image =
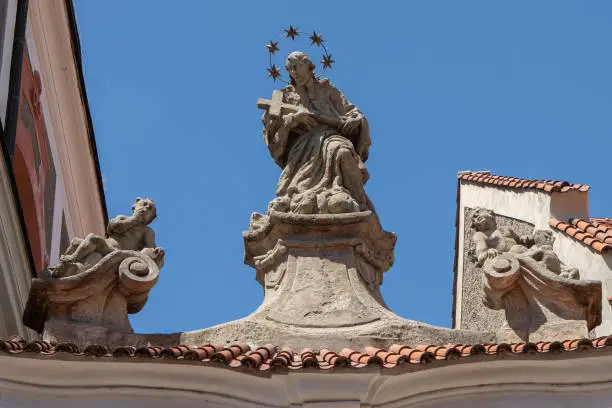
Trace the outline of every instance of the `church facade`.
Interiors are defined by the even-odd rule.
[[[79,42],[71,1],[6,0],[2,2],[0,13],[2,47],[0,71],[0,118],[2,126],[0,169],[0,228],[2,232],[0,236],[0,303],[1,307],[0,332],[3,337],[18,335],[34,340],[35,334],[22,324],[22,317],[32,277],[40,274],[43,269],[56,262],[72,237],[92,231],[103,233],[106,222],[106,208],[95,142],[83,79]]]

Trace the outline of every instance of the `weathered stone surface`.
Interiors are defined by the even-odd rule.
[[[131,216],[119,216],[109,222],[109,237],[105,238],[90,234],[84,239],[74,239],[57,266],[42,273],[40,277],[33,280],[23,319],[25,324],[42,334],[44,340],[89,344],[106,339],[102,344],[118,345],[112,340],[133,332],[127,314],[139,312],[146,303],[149,291],[156,284],[164,257],[163,249],[155,246],[153,230],[148,225],[157,216],[155,207],[151,200],[136,199]]]
[[[484,286],[485,304],[492,309],[504,310],[506,322],[499,332],[498,341],[526,341],[535,342],[556,339],[589,337],[587,332],[601,323],[601,282],[597,281],[569,279],[553,273],[537,261],[525,254],[503,253],[485,262],[483,269],[485,280]]]
[[[483,302],[483,294],[482,290],[483,274],[482,269],[476,264],[475,245],[473,240],[474,230],[472,227],[472,217],[474,209],[465,207],[464,214],[465,223],[464,230],[462,297],[461,327],[470,330],[496,331],[504,325],[505,319],[503,310],[494,310],[485,306]],[[533,225],[523,221],[503,216],[498,214],[494,214],[496,224],[500,227],[511,228],[520,236],[533,234]]]
[[[428,344],[480,344],[496,342],[495,334],[491,332],[449,329],[430,325],[420,322],[401,318],[389,311],[382,319],[367,324],[350,327],[328,328],[306,328],[257,319],[252,315],[242,319],[200,330],[182,333],[180,337],[182,344],[195,346],[209,344],[229,345],[243,343],[256,347],[271,344],[298,350],[308,347],[315,349],[328,348],[334,350],[341,350],[346,347],[364,350],[367,346],[387,348],[394,344],[407,344],[411,345]]]
[[[306,215],[271,212],[268,216],[252,215],[250,230],[244,234],[245,248],[245,262],[257,269],[257,279],[264,288],[264,302],[254,313],[242,319],[202,330],[182,334],[181,341],[185,344],[198,345],[208,343],[230,344],[244,342],[255,345],[274,344],[290,347],[364,347],[369,345],[388,347],[395,343],[411,344],[478,343],[494,341],[494,335],[490,333],[441,328],[401,318],[390,311],[383,302],[379,289],[383,273],[391,267],[396,236],[382,229],[377,217],[370,212],[363,212],[333,215]]]
[[[314,66],[306,53],[294,52],[287,57],[286,68],[291,77],[291,83],[282,90],[274,91],[272,100],[258,100],[258,108],[266,110],[262,118],[264,139],[276,163],[283,169],[276,191],[277,196],[269,205],[270,211],[304,214],[336,214],[374,210],[363,188],[369,176],[364,164],[367,159],[370,140],[368,124],[363,114],[353,105],[328,80],[315,78]]]
[[[396,239],[394,234],[383,231],[376,217],[368,212],[321,216],[290,214],[272,212],[269,216],[253,215],[250,232],[245,233],[245,261],[256,268],[258,280],[265,288],[265,318],[273,321],[305,327],[341,327],[367,323],[379,319],[377,310],[383,306],[379,286],[382,282],[382,275],[393,263],[393,250]]]
[[[373,207],[364,190],[368,175],[364,163],[367,159],[370,140],[368,125],[364,115],[327,81],[315,78],[313,65],[307,55],[295,51],[287,59],[286,67],[292,83],[280,91],[274,91],[271,101],[259,99],[258,107],[263,109],[264,139],[276,163],[283,169],[277,188],[277,196],[269,205],[267,215],[253,213],[248,231],[244,233],[245,263],[256,269],[256,279],[264,288],[264,300],[257,310],[245,318],[199,331],[184,333],[181,337],[183,344],[198,345],[208,343],[230,344],[243,342],[254,345],[271,343],[285,347],[335,348],[376,346],[388,347],[395,343],[412,344],[477,343],[494,341],[493,333],[455,330],[435,327],[401,318],[387,309],[380,292],[383,275],[393,264],[396,236],[382,229]]]
[[[482,266],[483,273],[484,305],[492,309],[504,311],[505,322],[498,332],[498,341],[535,341],[565,338],[574,338],[587,337],[589,331],[601,323],[601,281],[577,280],[578,272],[575,268],[568,268],[560,261],[552,249],[553,239],[552,234],[547,231],[538,231],[530,235],[520,235],[510,227],[496,225],[494,212],[477,207],[472,214],[474,253],[477,265]],[[562,332],[554,332],[561,327]]]

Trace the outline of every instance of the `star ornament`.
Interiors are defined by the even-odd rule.
[[[289,28],[290,29],[285,29],[285,36],[286,38],[290,38],[295,41],[295,37],[299,36],[299,33],[296,28],[294,28],[291,24]]]
[[[266,45],[269,54],[275,54],[276,51],[279,51],[278,45],[278,41],[275,42],[271,41]]]
[[[311,45],[321,46],[324,41],[321,33],[317,34],[316,31],[314,31],[312,36],[308,37],[311,41]]]
[[[277,78],[281,76],[280,70],[274,63],[271,67],[267,68],[268,73],[268,77],[271,77],[275,82]]]
[[[323,69],[330,68],[328,69],[332,69],[332,64],[335,63],[335,60],[333,60],[331,54],[329,55],[323,55],[321,62],[323,66]]]

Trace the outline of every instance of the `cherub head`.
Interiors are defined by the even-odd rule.
[[[307,54],[297,51],[293,51],[287,58],[285,67],[291,78],[291,84],[303,87],[313,80],[315,75],[315,66],[312,62]]]
[[[554,237],[552,231],[548,230],[536,230],[534,233],[534,244],[537,246],[552,246],[554,242]]]
[[[485,231],[495,228],[496,224],[493,211],[479,207],[477,207],[474,211],[472,215],[472,228],[478,231]]]
[[[152,200],[148,198],[142,199],[144,198],[137,197],[132,207],[132,211],[133,215],[137,217],[142,218],[145,224],[151,223],[156,217],[156,207]]]

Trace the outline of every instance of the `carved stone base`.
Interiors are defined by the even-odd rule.
[[[382,273],[389,268],[393,261],[393,249],[396,239],[394,234],[383,231],[375,217],[369,212],[331,216],[304,216],[276,213],[264,218],[267,227],[253,229],[245,234],[246,262],[256,268],[258,281],[264,286],[265,299],[257,314],[274,322],[304,327],[347,327],[365,324],[378,320],[385,307],[379,289],[382,279]],[[263,219],[255,216],[258,222]]]
[[[70,342],[85,340],[90,344],[104,337],[99,333],[112,332],[126,334],[133,333],[128,317],[128,313],[136,313],[145,305],[149,291],[157,282],[159,274],[159,267],[153,259],[144,252],[116,250],[101,258],[95,264],[72,276],[56,277],[44,274],[39,278],[33,279],[23,318],[24,323],[33,329],[43,333],[43,338],[55,341]],[[97,344],[123,344],[114,342]],[[83,329],[73,330],[76,326]]]
[[[480,343],[494,341],[494,334],[440,328],[401,318],[390,311],[383,302],[379,289],[383,274],[393,264],[393,251],[396,239],[395,234],[383,230],[376,216],[369,212],[329,215],[302,215],[271,212],[268,216],[253,214],[249,231],[244,233],[245,249],[245,262],[257,270],[256,278],[264,288],[264,302],[254,313],[242,319],[199,331],[183,333],[181,338],[182,344],[195,345],[209,343],[224,344],[247,343],[253,345],[273,344],[296,348],[306,347],[361,348],[368,346],[388,347],[395,343],[411,344]]]
[[[597,281],[568,279],[554,274],[532,258],[521,254],[505,253],[485,262],[483,269],[484,275],[484,302],[486,306],[496,310],[504,309],[506,321],[498,333],[498,341],[507,342],[530,342],[584,338],[588,337],[588,331],[601,324],[601,282]]]

